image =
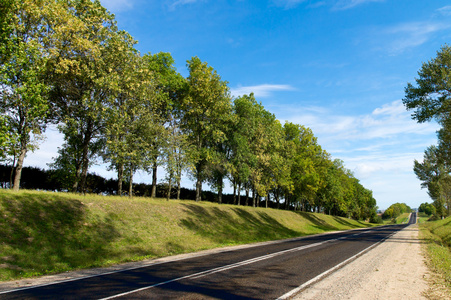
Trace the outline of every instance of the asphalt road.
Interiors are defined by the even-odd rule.
[[[288,240],[265,245],[195,257],[180,260],[154,264],[149,266],[71,281],[0,293],[0,299],[108,299],[112,298],[123,299],[266,299],[289,298],[289,291],[295,292],[313,280],[317,279],[346,261],[374,246],[409,224],[386,226],[368,229],[347,231]],[[415,214],[411,214],[410,223],[415,222]]]

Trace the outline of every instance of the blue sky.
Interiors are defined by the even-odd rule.
[[[401,101],[407,82],[413,82],[422,63],[434,57],[441,46],[451,40],[451,6],[449,1],[397,0],[327,0],[321,1],[293,0],[101,0],[102,4],[115,14],[119,28],[126,30],[139,42],[137,48],[142,53],[170,52],[175,59],[177,70],[187,77],[186,61],[195,56],[209,63],[223,79],[228,81],[233,96],[254,92],[258,100],[283,123],[287,120],[310,127],[318,138],[319,144],[335,158],[341,159],[367,189],[371,189],[379,207],[383,209],[396,202],[404,202],[413,207],[430,200],[412,171],[414,159],[421,160],[426,147],[436,143],[437,125],[432,123],[418,124],[410,118]],[[37,152],[27,157],[25,164],[44,167],[55,156],[56,148],[63,141],[53,129],[47,131],[47,140]],[[115,176],[98,166],[90,170],[105,176]],[[150,175],[140,173],[137,180],[150,181]],[[185,186],[192,188],[192,183],[186,179]]]

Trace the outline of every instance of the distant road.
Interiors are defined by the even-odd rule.
[[[349,259],[376,245],[398,231],[408,226],[416,221],[416,214],[412,213],[408,224],[384,226],[370,229],[356,230],[312,236],[230,251],[194,257],[181,260],[154,264],[150,266],[70,281],[0,293],[0,299],[170,299],[268,299],[287,298],[298,291],[304,285],[318,279]]]

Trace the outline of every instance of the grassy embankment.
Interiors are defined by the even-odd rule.
[[[434,279],[436,285],[442,286],[446,294],[451,295],[451,217],[442,220],[420,223],[421,237],[426,243],[427,255],[428,258],[427,263],[430,268],[441,276]]]
[[[410,213],[404,213],[394,219],[384,219],[383,222],[384,225],[393,224],[398,224],[407,223],[409,218]]]
[[[418,212],[418,216],[417,221],[419,224],[427,222],[429,219],[431,217],[423,212]]]
[[[197,203],[192,201],[166,201],[161,199],[114,197],[28,191],[14,192],[0,189],[0,281],[61,272],[83,268],[106,266],[128,261],[134,261],[224,246],[295,237],[333,230],[340,230],[371,226],[367,223],[320,214],[306,213],[298,213],[280,210],[214,204],[206,202]]]

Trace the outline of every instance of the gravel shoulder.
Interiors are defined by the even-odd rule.
[[[373,249],[324,279],[310,286],[297,295],[294,299],[371,299],[426,299],[424,294],[428,289],[427,280],[430,274],[426,266],[420,239],[418,225],[412,225],[397,233]]]

